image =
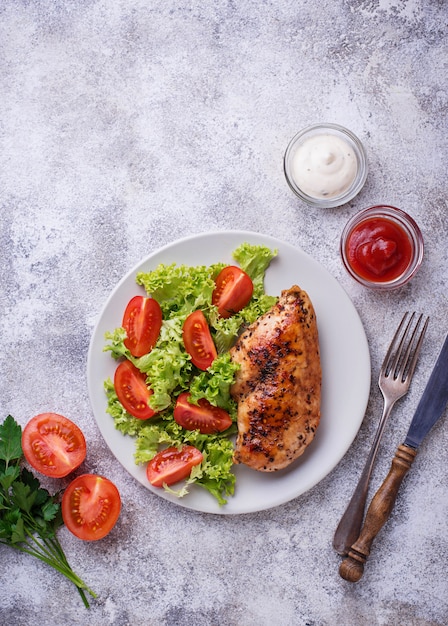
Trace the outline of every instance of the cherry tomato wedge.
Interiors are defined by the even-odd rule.
[[[152,392],[146,384],[146,378],[145,374],[141,372],[129,361],[124,361],[117,367],[114,377],[114,385],[118,399],[126,411],[138,419],[145,420],[154,416],[156,412],[148,404]]]
[[[70,532],[80,539],[90,541],[99,540],[106,536],[116,524],[121,508],[121,499],[117,487],[108,479],[99,475],[85,474],[77,477],[70,483],[64,492],[61,505],[62,515],[64,523]]]
[[[134,357],[140,357],[150,352],[156,343],[159,336],[162,323],[162,311],[158,302],[152,298],[146,298],[142,296],[136,296],[129,301],[125,311],[122,323],[123,328],[126,330],[127,336],[124,343]]]
[[[217,352],[210,331],[207,321],[202,311],[198,310],[192,313],[186,318],[183,328],[183,340],[186,351],[188,352],[194,365],[200,369],[205,371],[210,366],[217,356]]]
[[[219,315],[224,318],[228,318],[242,309],[248,304],[253,294],[253,283],[250,277],[242,270],[235,266],[228,266],[222,269],[215,280],[216,286],[212,295],[212,304],[217,305]]]
[[[173,446],[165,449],[156,454],[149,462],[147,468],[147,477],[150,483],[156,487],[161,487],[165,484],[168,486],[185,479],[189,476],[193,467],[201,463],[203,459],[202,453],[196,448],[190,445],[186,445],[179,449]]]
[[[22,434],[22,447],[25,458],[32,467],[42,474],[57,478],[65,477],[82,463],[86,456],[86,444],[84,436],[79,427],[66,417],[55,413],[43,413],[32,418],[25,427]]]
[[[225,430],[231,426],[232,420],[228,412],[221,408],[213,406],[209,401],[204,398],[200,399],[198,405],[190,404],[189,400],[190,396],[189,392],[184,392],[179,395],[176,403],[173,415],[175,420],[179,425],[188,430],[199,430],[201,434],[209,434],[221,432]]]

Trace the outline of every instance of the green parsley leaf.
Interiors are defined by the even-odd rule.
[[[12,466],[8,466],[7,468],[0,472],[0,485],[3,490],[7,491],[11,486],[14,481],[19,477],[20,473],[20,468],[17,464]]]
[[[24,521],[22,517],[20,517],[15,524],[11,525],[12,531],[10,540],[12,544],[23,542],[26,540],[26,536],[24,528]]]
[[[90,607],[85,592],[96,598],[95,593],[77,576],[70,566],[56,535],[56,531],[63,523],[60,505],[56,496],[51,496],[49,492],[41,487],[39,480],[26,468],[21,466],[23,455],[21,444],[22,428],[12,417],[8,416],[0,426],[0,543],[30,555],[49,565],[62,574],[76,586],[85,606]]]
[[[20,481],[15,481],[12,486],[12,502],[18,506],[21,510],[27,512],[25,513],[30,513],[32,507],[35,501],[36,497],[36,492],[32,492],[29,486]]]
[[[20,425],[9,415],[0,426],[0,459],[4,460],[7,464],[11,461],[19,460],[22,456],[21,437],[22,433]]]
[[[43,519],[48,522],[49,521],[55,521],[60,511],[60,505],[50,499],[43,504],[42,509]]]

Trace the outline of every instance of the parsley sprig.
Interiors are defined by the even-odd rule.
[[[93,597],[97,596],[71,568],[57,537],[55,532],[64,524],[57,495],[52,496],[48,491],[40,486],[40,482],[27,468],[22,466],[23,454],[21,443],[22,427],[9,415],[0,426],[0,543],[33,556],[46,563],[61,573],[77,587],[85,606],[89,607],[86,592]]]

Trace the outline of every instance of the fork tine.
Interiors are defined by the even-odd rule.
[[[419,316],[407,344],[405,345],[416,314],[413,311],[401,336],[401,333],[406,322],[409,312],[405,312],[403,317],[389,347],[380,372],[387,378],[391,375],[392,380],[400,379],[404,383],[407,377],[410,380],[414,372],[423,340],[429,321],[429,317],[426,319],[417,341],[417,334],[423,318],[423,313]]]
[[[401,340],[396,353],[392,369],[391,358],[394,353],[396,343],[399,337],[407,317],[409,313],[405,312],[401,321],[394,336],[393,337],[386,354],[380,371],[384,373],[387,377],[391,370],[395,368],[396,366],[397,355],[399,355],[404,336]],[[406,336],[409,326],[409,324],[412,320],[412,315],[405,333]]]
[[[403,334],[396,350],[392,365],[390,366],[389,371],[393,373],[393,378],[395,379],[398,377],[399,367],[402,361],[400,361],[402,355],[402,351],[404,343],[406,339],[410,328],[415,316],[415,312],[413,312],[407,324]],[[395,336],[394,339],[395,342]]]
[[[412,377],[414,372],[421,347],[426,331],[429,321],[429,315],[426,319],[415,347],[413,355],[408,368],[407,372],[403,368],[403,379],[405,375],[410,378]],[[409,358],[411,347],[414,341],[418,328],[423,317],[423,314],[421,314],[418,321],[413,333],[411,339],[406,355],[406,365]]]
[[[407,374],[407,365],[416,335],[418,329],[422,319],[423,315],[421,314],[418,319],[415,326],[408,343],[405,351],[404,355],[400,355],[402,360],[398,363],[394,372],[394,379],[400,378],[402,382],[404,382]],[[411,324],[412,319],[413,320],[415,313],[413,313],[411,318],[406,329],[406,332],[403,338],[403,343]]]

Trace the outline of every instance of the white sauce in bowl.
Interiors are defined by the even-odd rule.
[[[350,144],[343,139],[333,134],[317,134],[306,139],[298,145],[293,157],[291,167],[291,174],[297,186],[306,194],[312,197],[323,199],[333,198],[342,195],[350,188],[356,177],[358,169],[358,164],[356,155]]]

